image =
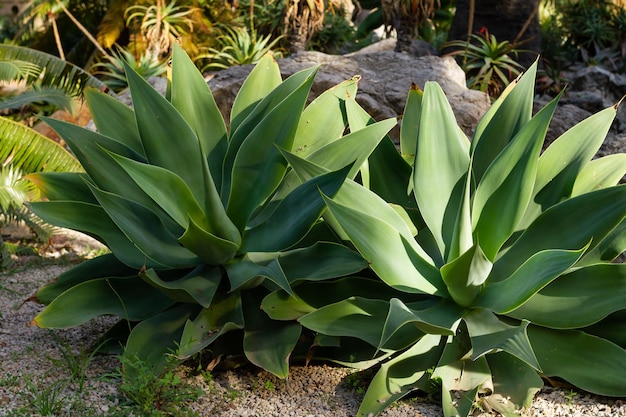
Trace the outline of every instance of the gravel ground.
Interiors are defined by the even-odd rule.
[[[0,417],[49,415],[62,416],[142,416],[151,414],[131,405],[120,390],[118,370],[120,365],[115,356],[89,356],[86,351],[112,322],[110,318],[100,318],[73,329],[51,331],[35,327],[29,324],[42,307],[33,303],[21,303],[37,288],[71,266],[72,252],[78,245],[82,251],[98,249],[88,241],[77,241],[73,235],[71,248],[62,242],[53,247],[57,256],[64,251],[68,253],[62,262],[45,262],[8,275],[0,275]],[[355,415],[363,392],[362,377],[348,370],[323,364],[304,367],[293,366],[288,381],[279,380],[267,372],[250,367],[244,367],[233,371],[198,373],[181,366],[177,371],[185,381],[179,387],[174,401],[180,408],[171,415],[192,415],[218,417],[287,417],[346,417]],[[626,416],[626,404],[618,399],[608,399],[569,389],[545,387],[538,395],[531,408],[522,415],[547,417],[566,416]],[[424,398],[412,398],[391,407],[380,415],[388,417],[433,417],[442,415],[441,408]],[[200,387],[202,395],[191,395],[189,387]],[[497,415],[488,413],[476,414],[483,417]]]

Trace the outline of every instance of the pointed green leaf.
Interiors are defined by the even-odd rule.
[[[222,279],[222,273],[221,268],[201,265],[188,272],[175,277],[167,277],[167,280],[162,279],[157,271],[150,269],[140,274],[140,277],[149,284],[158,289],[172,299],[177,301],[189,303],[196,303],[206,308],[210,306],[213,298]]]
[[[615,108],[609,108],[591,116],[570,129],[553,142],[540,157],[537,169],[537,176],[533,192],[533,197],[524,217],[523,226],[528,225],[543,211],[549,207],[572,195],[574,184],[581,171],[597,152],[605,138],[616,113]]]
[[[187,249],[195,254],[206,263],[210,265],[219,265],[223,264],[235,256],[239,248],[237,244],[229,240],[223,239],[205,230],[193,221],[193,219],[189,219],[189,225],[182,236],[178,238],[178,242]]]
[[[474,245],[462,255],[441,268],[441,274],[451,296],[456,303],[462,306],[467,306],[471,305],[479,294],[492,268],[492,264],[482,251],[480,245]]]
[[[494,313],[481,309],[476,309],[466,315],[464,319],[468,329],[472,345],[472,350],[471,359],[474,360],[487,354],[500,351],[504,351],[518,358],[537,370],[540,371],[541,369],[527,335],[527,328],[529,323],[526,319],[518,326],[512,326],[502,322]]]
[[[301,157],[306,158],[308,154],[331,142],[340,138],[345,130],[346,126],[345,101],[356,96],[359,77],[353,77],[325,91],[313,100],[304,110],[301,116],[293,146],[294,153]]]
[[[555,330],[530,325],[527,332],[544,375],[551,377],[559,377],[579,388],[592,393],[600,395],[620,397],[626,396],[626,350],[606,340],[577,331]]]
[[[77,326],[98,316],[107,315],[116,315],[125,319],[134,321],[147,319],[167,307],[173,304],[173,301],[159,291],[143,282],[138,276],[126,278],[103,278],[86,281],[72,287],[58,296],[35,318],[34,322],[37,326],[47,328],[65,328]]]
[[[536,175],[538,160],[549,123],[556,108],[558,98],[554,99],[527,123],[495,158],[484,174],[475,192],[472,212],[475,233],[487,257],[493,261],[501,247],[516,229],[523,216],[532,196]]]
[[[586,245],[591,241],[591,250],[625,218],[624,203],[626,199],[626,185],[621,185],[592,192],[569,199],[553,206],[541,214],[500,258],[496,260],[491,276],[498,280],[508,277],[528,259],[534,254],[546,249],[554,249],[575,250]]]
[[[231,135],[226,155],[223,164],[223,173],[221,191],[222,201],[227,202],[232,188],[232,176],[234,164],[244,142],[250,139],[254,142],[267,145],[268,149],[271,142],[266,143],[269,139],[263,137],[263,132],[256,128],[263,122],[267,125],[264,130],[272,129],[271,122],[279,126],[274,126],[274,130],[278,130],[283,120],[267,122],[268,118],[279,118],[287,115],[291,117],[289,126],[287,130],[292,130],[294,137],[303,110],[310,85],[319,67],[314,67],[297,72],[278,85],[272,90],[267,92],[248,114],[245,120],[235,129],[231,124]],[[298,96],[304,96],[301,103],[291,102],[295,99],[294,94]],[[285,148],[291,149],[294,142],[290,142]],[[290,104],[285,106],[285,99]],[[274,131],[271,135],[277,135]]]
[[[93,89],[87,89],[85,93],[86,100],[95,125],[99,133],[122,143],[126,146],[145,158],[145,153],[138,129],[134,112],[130,107],[117,99]]]
[[[251,215],[258,205],[262,204],[278,186],[286,171],[286,163],[276,146],[287,149],[291,149],[300,116],[313,81],[314,72],[302,83],[284,100],[279,103],[267,116],[260,121],[245,139],[234,160],[227,207],[227,212],[233,223],[243,230]]]
[[[63,172],[38,172],[25,175],[24,178],[35,184],[46,197],[49,201],[79,201],[85,203],[97,204],[97,201],[84,181],[89,177],[85,173]]]
[[[231,132],[236,131],[245,118],[251,113],[257,104],[281,83],[282,79],[278,65],[273,55],[268,53],[257,63],[242,85],[235,99],[231,109],[230,122]]]
[[[398,298],[392,298],[389,302],[389,311],[386,318],[378,347],[380,349],[390,340],[394,333],[407,324],[412,324],[424,333],[451,336],[455,334],[456,328],[464,312],[464,309],[443,299],[434,305],[428,305],[421,308],[424,303],[420,305],[412,305],[408,306]]]
[[[196,134],[203,154],[207,156],[211,175],[217,185],[221,184],[222,164],[228,144],[228,134],[224,120],[206,81],[189,57],[178,44],[174,44],[172,63],[171,96],[172,105],[178,110]]]
[[[438,270],[426,259],[420,255],[417,244],[406,227],[404,233],[385,221],[368,214],[327,199],[326,202],[329,210],[337,219],[363,257],[367,260],[373,270],[387,283],[394,288],[411,293],[421,293],[445,296],[446,292]],[[360,200],[358,204],[367,205],[366,200]],[[404,223],[400,217],[400,222]]]
[[[438,244],[440,251],[446,260],[452,243],[454,230],[458,221],[459,207],[462,203],[470,163],[469,152],[469,142],[456,123],[456,119],[441,87],[437,83],[429,82],[425,87],[421,105],[422,112],[417,141],[413,175],[413,189],[420,212]]]
[[[573,329],[592,325],[612,313],[626,308],[626,295],[623,290],[626,284],[626,264],[597,264],[575,270],[554,280],[520,307],[507,315],[512,317],[529,320],[535,324],[556,329]]]
[[[167,368],[169,355],[175,352],[185,323],[196,311],[198,306],[187,304],[179,304],[137,324],[132,330],[125,346],[124,355],[131,360],[138,359],[144,362],[156,376],[160,374]],[[135,378],[143,377],[137,373],[143,369],[141,367],[125,366],[123,370],[123,379],[131,381]]]
[[[121,262],[133,268],[139,269],[145,265],[149,267],[164,268],[163,264],[146,256],[134,245],[111,219],[101,206],[87,203],[64,201],[57,202],[37,202],[29,203],[30,209],[39,217],[50,224],[82,232],[97,239],[105,244]],[[72,212],[72,217],[66,214]]]
[[[476,307],[482,307],[500,314],[505,314],[519,307],[539,291],[574,265],[580,258],[586,247],[581,249],[569,251],[565,250],[544,250],[533,255],[517,270],[509,277],[501,281],[492,282],[488,281],[484,289],[478,298],[472,305]]]
[[[401,121],[400,138],[400,149],[401,155],[409,160],[413,161],[416,153],[416,146],[419,128],[422,109],[422,105],[423,91],[414,83],[412,83],[408,94]]]
[[[278,259],[274,258],[270,262],[264,263],[256,263],[248,258],[243,259],[226,265],[225,266],[231,286],[231,292],[240,288],[245,288],[251,285],[256,286],[260,278],[267,278],[290,295],[294,295],[287,277],[286,277]]]
[[[138,249],[148,257],[173,268],[196,266],[201,260],[193,253],[181,246],[174,235],[164,228],[160,220],[152,211],[141,205],[118,195],[107,192],[90,185],[92,191],[109,217]]]
[[[280,202],[269,218],[259,225],[245,231],[243,237],[242,252],[274,252],[284,250],[292,246],[302,239],[320,217],[325,207],[325,203],[320,193],[330,196],[334,196],[341,186],[353,166],[349,165],[339,170],[313,178],[300,185]]]
[[[483,398],[483,401],[495,410],[505,415],[514,413],[523,408],[529,408],[535,395],[543,386],[543,382],[535,370],[522,361],[505,352],[495,353],[486,356],[492,376],[493,384],[493,393]]]
[[[58,276],[52,281],[39,288],[36,293],[36,298],[39,303],[45,304],[49,304],[58,296],[65,291],[83,282],[94,279],[110,277],[131,277],[137,275],[137,270],[129,267],[122,263],[112,254],[105,254],[92,259],[89,259],[64,272]]]
[[[400,295],[401,294],[380,281],[368,278],[348,277],[335,280],[327,280],[301,283],[294,287],[295,296],[291,296],[284,291],[274,291],[263,299],[262,308],[273,320],[293,320],[327,305],[344,300],[353,296],[365,298],[387,300]]]
[[[170,170],[180,176],[189,187],[197,200],[201,202],[205,200],[205,183],[202,165],[206,163],[203,159],[199,141],[194,131],[172,104],[162,96],[144,79],[125,64],[125,69],[132,98],[138,128],[148,162]]]
[[[621,153],[619,154],[614,154],[599,158],[592,161],[585,166],[576,179],[572,192],[572,197],[600,189],[616,185],[626,174],[626,154]]]
[[[590,251],[589,250],[577,264],[577,266],[585,266],[603,262],[611,262],[621,255],[626,249],[626,218],[610,232]]]
[[[371,382],[357,412],[357,417],[366,417],[378,414],[395,402],[418,388],[419,381],[423,378],[430,379],[426,372],[436,364],[443,350],[442,337],[437,335],[431,335],[427,334],[411,347],[397,356],[382,364],[380,369]]]
[[[493,103],[491,107],[478,123],[472,141],[473,171],[476,182],[480,182],[483,175],[496,157],[507,145],[511,139],[515,137],[519,130],[531,119],[532,113],[537,66],[536,61],[523,75],[509,85],[500,98]]]
[[[289,357],[300,336],[301,326],[295,323],[272,320],[260,311],[261,298],[247,292],[242,295],[245,326],[243,345],[246,357],[254,364],[283,379],[288,376],[289,366]]]
[[[220,336],[230,331],[244,328],[244,320],[241,299],[239,292],[230,293],[218,292],[211,302],[211,306],[202,310],[193,320],[189,320],[185,325],[178,349],[177,356],[184,358],[189,357],[199,352],[211,344]]]

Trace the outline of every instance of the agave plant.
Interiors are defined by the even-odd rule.
[[[126,355],[137,356],[158,371],[164,367],[169,352],[183,360],[210,346],[216,361],[222,353],[232,356],[244,353],[248,360],[283,378],[288,374],[288,357],[300,339],[301,325],[295,322],[273,321],[260,309],[261,298],[279,287],[290,294],[300,283],[351,275],[367,266],[359,254],[340,244],[320,216],[325,207],[321,192],[333,196],[348,177],[355,177],[369,154],[397,121],[385,120],[344,136],[346,121],[343,101],[356,93],[357,80],[349,80],[325,92],[304,109],[317,67],[303,70],[282,81],[276,61],[269,54],[254,68],[237,95],[231,111],[229,131],[203,77],[180,47],[174,46],[169,99],[161,96],[127,65],[126,69],[134,110],[97,91],[88,91],[87,98],[98,133],[55,120],[46,120],[61,135],[83,165],[85,173],[36,174],[28,176],[47,196],[50,201],[31,204],[31,209],[47,222],[90,234],[106,244],[112,253],[84,262],[37,291],[34,299],[48,305],[34,320],[37,326],[55,328],[73,327],[100,315],[119,315],[120,321],[105,338],[122,333]],[[323,162],[329,172],[302,182],[290,170],[282,153],[293,152],[315,163]]]
[[[605,396],[626,396],[626,341],[624,328],[626,264],[609,263],[626,249],[626,185],[616,185],[626,172],[626,153],[592,160],[615,117],[617,106],[606,109],[570,129],[541,153],[544,138],[558,98],[531,117],[536,64],[509,86],[480,121],[471,143],[459,128],[441,87],[429,82],[422,91],[414,87],[409,93],[401,130],[401,155],[391,146],[380,146],[369,159],[369,187],[347,182],[334,197],[325,197],[329,210],[324,214],[367,260],[375,276],[349,277],[335,282],[309,283],[293,288],[294,296],[278,289],[263,300],[263,307],[273,319],[296,320],[320,334],[317,354],[360,369],[379,364],[357,415],[373,416],[412,391],[440,389],[445,416],[467,416],[477,404],[510,416],[527,405],[543,384],[542,377],[561,379],[581,389]],[[328,171],[292,154],[290,162],[302,180]],[[367,117],[354,102],[346,102],[351,125],[367,123]]]

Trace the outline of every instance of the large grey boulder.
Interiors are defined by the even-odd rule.
[[[310,98],[313,99],[324,91],[356,75],[361,75],[356,100],[376,120],[401,116],[403,111],[412,81],[422,88],[427,81],[435,81],[439,83],[450,102],[458,123],[466,134],[471,135],[478,121],[490,105],[490,101],[487,95],[467,88],[464,73],[452,58],[444,58],[436,56],[417,56],[405,53],[398,53],[387,49],[391,43],[385,41],[385,45],[345,55],[329,55],[317,52],[307,52],[277,61],[283,77],[287,77],[300,70],[322,64],[313,84]],[[209,81],[209,85],[222,112],[226,116],[242,83],[251,70],[253,66],[239,66],[215,73]],[[397,127],[391,134],[394,139],[398,138],[399,132]]]

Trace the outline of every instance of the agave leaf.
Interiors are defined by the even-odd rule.
[[[231,110],[230,121],[231,132],[236,131],[241,123],[253,110],[256,105],[281,83],[282,79],[278,65],[273,55],[268,53],[255,65],[251,72],[242,85],[236,97]]]
[[[419,247],[411,235],[403,220],[398,216],[406,231],[399,230],[391,224],[380,218],[327,199],[326,203],[330,211],[337,219],[363,257],[367,260],[373,270],[387,283],[395,289],[411,293],[420,293],[446,296],[447,292],[444,286],[437,268],[420,254]],[[357,201],[364,206],[368,206],[369,199],[353,200],[353,204]]]
[[[421,105],[423,96],[423,92],[416,84],[412,83],[407,98],[402,117],[400,135],[400,151],[403,159],[410,162],[414,161],[416,153],[416,146],[422,109]]]
[[[327,280],[302,283],[294,287],[295,296],[291,296],[287,292],[279,290],[271,293],[263,299],[262,308],[270,318],[277,320],[295,320],[326,305],[341,301],[353,296],[372,299],[379,299],[383,300],[398,296],[399,293],[379,281],[368,278],[354,277],[348,277],[332,281]]]
[[[487,279],[493,265],[483,252],[480,246],[475,244],[462,255],[445,265],[441,269],[442,278],[448,289],[448,291],[455,302],[462,306],[468,306],[472,304],[482,289],[484,284]]]
[[[325,208],[325,204],[321,194],[335,196],[353,166],[349,165],[342,169],[310,179],[298,187],[282,200],[266,221],[245,231],[243,237],[242,252],[275,252],[287,249],[301,240],[319,218]]]
[[[543,386],[543,382],[534,369],[522,361],[505,352],[488,354],[486,357],[491,372],[493,384],[493,394],[482,398],[486,404],[504,415],[511,415],[522,408],[529,408],[535,395]]]
[[[89,259],[62,273],[52,281],[39,288],[35,295],[37,302],[44,304],[49,304],[57,297],[65,291],[87,280],[110,277],[126,277],[130,278],[137,275],[137,270],[129,267],[122,263],[112,254],[105,254],[92,259]]]
[[[529,322],[525,320],[518,326],[512,326],[503,322],[493,313],[483,309],[475,309],[464,316],[464,320],[467,325],[472,345],[471,359],[474,360],[492,352],[505,351],[521,360],[538,371],[541,371],[540,365],[533,351],[533,348],[528,338],[527,331]]]
[[[322,147],[308,156],[307,160],[329,169],[334,170],[347,165],[347,164],[354,163],[353,167],[347,177],[353,179],[358,171],[378,144],[393,127],[396,123],[395,119],[387,119],[382,121],[366,126]]]
[[[268,316],[259,311],[262,298],[248,291],[242,294],[245,325],[243,345],[246,357],[254,364],[283,379],[288,376],[289,364],[289,357],[301,334],[301,326],[296,323],[271,320]]]
[[[156,289],[145,283],[138,276],[122,278],[102,278],[85,281],[69,289],[58,296],[33,320],[38,327],[51,328],[66,328],[76,326],[102,315],[115,315],[128,320],[144,320],[173,304],[173,301]]]
[[[577,266],[584,266],[591,265],[602,262],[610,262],[614,260],[626,250],[626,219],[624,219],[595,246],[592,250],[587,252],[577,264]]]
[[[209,227],[208,220],[198,202],[185,182],[173,172],[161,167],[140,162],[111,153],[111,158],[115,160],[141,189],[175,221],[183,228],[187,228],[190,219],[214,233],[215,229]]]
[[[128,338],[123,355],[132,359],[137,358],[149,366],[154,374],[161,374],[168,364],[168,354],[175,352],[177,343],[182,333],[184,324],[197,311],[197,306],[189,304],[178,304],[152,317],[142,321],[133,328]],[[125,380],[131,381],[135,378],[141,377],[138,373],[142,368],[126,366],[123,369],[123,376]]]
[[[296,283],[303,280],[310,281],[319,281],[351,274],[356,273],[367,267],[365,260],[356,252],[343,245],[327,242],[317,242],[309,247],[296,249],[280,253],[278,258],[282,269],[290,283]]]
[[[145,159],[145,152],[138,129],[134,112],[130,107],[113,97],[93,89],[87,89],[85,93],[85,97],[95,125],[99,133],[103,135],[114,139],[120,141]]]
[[[470,162],[468,140],[459,129],[455,117],[442,89],[437,83],[428,82],[425,87],[421,103],[422,112],[413,170],[413,190],[421,214],[436,240],[444,259],[448,258],[457,225],[464,220],[457,217],[460,213]],[[468,249],[471,244],[467,247],[459,247],[461,253]],[[433,176],[434,171],[438,174]]]
[[[290,123],[282,131],[281,136],[288,132],[289,141],[283,147],[291,149],[301,114],[305,104],[309,89],[318,68],[314,67],[297,72],[278,85],[275,89],[268,93],[254,108],[239,127],[234,131],[231,125],[231,135],[229,144],[223,164],[223,173],[221,191],[222,200],[226,203],[232,190],[233,172],[235,161],[240,152],[241,148],[246,141],[253,142],[257,146],[262,145],[268,151],[274,151],[268,138],[263,136],[263,132],[271,128],[277,131],[268,133],[274,137],[280,129],[283,121],[271,120],[267,118],[281,118],[285,114],[289,114],[291,118]],[[262,123],[266,125],[261,130],[257,128]],[[274,142],[280,146],[281,139]],[[300,109],[299,113],[293,109]],[[272,127],[272,123],[277,125]]]
[[[97,204],[97,201],[91,192],[85,181],[88,177],[86,174],[73,172],[38,172],[24,175],[23,178],[35,184],[47,199],[53,201],[80,201],[86,203],[90,203]]]
[[[544,250],[533,255],[509,277],[501,281],[492,282],[488,281],[480,295],[473,304],[474,307],[482,307],[500,314],[504,314],[514,310],[531,298],[539,291],[574,265],[581,257],[587,246],[577,250]]]
[[[471,150],[473,161],[473,173],[477,183],[481,181],[484,174],[489,166],[508,144],[517,134],[519,130],[529,122],[532,116],[532,112],[537,65],[536,61],[519,79],[512,83],[506,91],[492,106],[478,124],[472,140]]]
[[[610,341],[621,347],[626,349],[626,310],[621,310],[607,316],[607,317],[591,326],[580,329],[588,334],[597,336]]]
[[[205,202],[205,179],[203,165],[207,163],[203,157],[198,139],[194,131],[172,104],[159,94],[152,86],[125,63],[125,69],[132,98],[138,128],[148,162],[172,171],[183,179],[199,202]]]
[[[178,225],[156,205],[152,199],[130,177],[111,156],[113,153],[134,160],[145,162],[142,156],[138,154],[120,142],[97,133],[72,124],[51,119],[44,119],[67,143],[80,162],[92,181],[101,189],[131,198],[138,203],[153,209],[171,232],[181,234],[183,229]]]
[[[207,156],[211,175],[216,185],[221,185],[222,164],[228,145],[228,134],[224,120],[206,81],[188,56],[178,44],[174,44],[172,64],[171,95],[171,102],[189,124],[196,134],[203,154]]]
[[[572,194],[574,184],[581,171],[597,152],[606,136],[616,113],[616,109],[612,107],[593,115],[570,129],[553,142],[540,157],[537,169],[537,175],[533,192],[533,196],[524,216],[521,226],[525,227],[533,221],[542,211],[566,198],[569,198]]]
[[[528,335],[544,375],[551,377],[559,377],[581,389],[599,395],[622,397],[626,395],[626,350],[604,339],[573,330],[554,330],[536,326],[528,326]]]
[[[207,231],[197,224],[193,219],[189,219],[189,224],[183,235],[178,238],[178,242],[195,254],[206,263],[210,265],[221,265],[234,257],[239,248],[237,244],[229,240],[221,238]]]
[[[222,276],[222,270],[218,267],[212,267],[205,265],[201,265],[188,272],[186,271],[180,276],[170,277],[169,275],[166,280],[162,279],[154,269],[147,270],[139,275],[144,281],[158,289],[172,299],[176,301],[190,303],[196,303],[205,308],[209,307],[220,283]]]
[[[426,371],[437,363],[444,347],[442,343],[445,339],[438,335],[431,335],[427,334],[411,347],[397,356],[382,364],[380,369],[371,382],[357,412],[358,417],[376,415],[395,402],[418,388],[419,382],[422,378],[429,379]]]
[[[306,107],[302,113],[293,145],[293,152],[304,159],[312,152],[332,141],[339,139],[345,130],[347,121],[346,116],[345,101],[356,96],[358,85],[359,77],[353,77],[325,91],[317,97]],[[318,123],[321,119],[325,123]]]
[[[144,266],[164,269],[163,264],[146,256],[133,244],[110,218],[101,206],[88,203],[65,201],[57,202],[37,202],[29,203],[29,208],[39,217],[47,223],[82,232],[97,239],[106,245],[120,261],[132,268],[139,269]],[[66,213],[72,213],[71,217]]]
[[[547,129],[558,102],[558,98],[553,100],[519,130],[517,134],[494,160],[485,172],[475,192],[472,213],[474,225],[474,233],[488,259],[494,260],[500,248],[516,229],[525,212],[531,198],[535,182],[538,160]]]
[[[192,320],[187,321],[185,325],[178,349],[177,355],[182,358],[189,357],[199,352],[212,343],[220,336],[230,331],[244,328],[244,320],[240,292],[229,293],[223,292],[218,292],[213,299],[210,307],[204,309]]]
[[[352,296],[342,301],[326,305],[314,311],[299,318],[300,324],[314,331],[331,336],[341,336],[354,337],[365,341],[373,346],[378,346],[381,339],[381,330],[384,326],[386,315],[390,304],[386,301]]]
[[[584,167],[576,179],[572,192],[572,196],[580,195],[585,193],[612,186],[617,185],[626,173],[626,153],[608,155],[591,161]]]
[[[258,263],[247,256],[237,262],[227,264],[225,266],[231,287],[231,291],[242,288],[248,288],[252,286],[257,286],[265,277],[292,296],[293,294],[290,284],[280,264],[278,258],[274,258],[268,262]]]
[[[233,163],[232,172],[232,180],[227,206],[227,213],[234,223],[242,230],[257,206],[264,202],[277,187],[282,179],[286,171],[286,163],[278,150],[275,146],[291,149],[300,115],[313,80],[313,73],[309,78],[284,100],[277,105],[254,129],[242,144]]]
[[[556,279],[520,307],[509,314],[511,317],[527,319],[538,325],[556,329],[573,329],[592,325],[612,313],[626,308],[626,295],[623,290],[626,283],[626,264],[597,264],[574,270]]]
[[[370,190],[378,195],[387,202],[397,204],[409,211],[409,213],[418,213],[417,204],[412,193],[407,193],[406,185],[410,182],[412,167],[400,155],[391,139],[387,136],[382,139],[377,148],[371,154],[368,160],[370,172]]]
[[[415,308],[419,306],[408,306],[398,298],[392,298],[389,302],[389,311],[386,318],[378,347],[380,349],[387,344],[393,335],[406,324],[412,324],[418,329],[427,334],[446,335],[451,336],[455,334],[456,328],[463,314],[464,309],[456,305],[445,300],[440,301],[434,305],[428,305],[424,308]]]
[[[159,259],[159,262],[172,268],[181,268],[194,266],[200,263],[200,259],[193,253],[180,245],[175,237],[164,227],[158,216],[144,206],[113,193],[107,192],[90,185],[92,191],[106,213],[135,246],[150,259]]]
[[[546,249],[554,249],[575,250],[586,245],[591,241],[590,249],[592,249],[623,220],[625,215],[623,202],[626,201],[626,185],[602,189],[572,198],[555,205],[544,212],[538,217],[500,258],[496,260],[490,279],[501,280],[509,276],[529,258],[534,254]]]

